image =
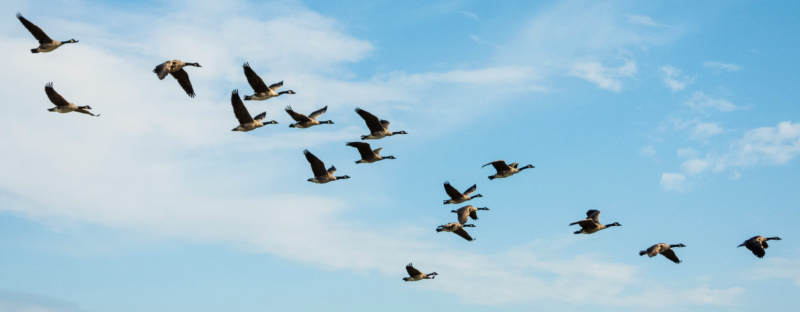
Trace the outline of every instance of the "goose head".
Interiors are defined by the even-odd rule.
[[[462,225],[462,227],[475,227],[475,225],[473,224],[466,224]]]
[[[323,124],[335,124],[330,120],[326,120],[328,121],[321,121],[318,123]]]
[[[687,247],[683,244],[678,244],[674,245],[668,245],[673,248],[678,247]]]
[[[769,237],[771,238],[766,238],[766,240],[783,240],[779,237]]]
[[[67,41],[61,41],[62,44],[71,43],[77,43],[80,41],[73,39],[71,39]]]
[[[534,166],[529,164],[529,165],[526,166],[518,169],[521,170],[519,171],[531,168],[535,168]]]
[[[190,63],[188,62],[184,64],[187,66],[202,67],[199,63]]]
[[[392,132],[393,135],[402,134],[409,134],[405,131],[400,131],[396,132]]]
[[[397,159],[393,156],[384,156],[381,158],[386,159]]]
[[[491,210],[489,208],[485,207],[481,208],[477,208],[477,210],[487,210],[485,211]]]
[[[616,226],[620,226],[622,225],[617,222],[614,222],[614,223],[606,225],[606,227]]]
[[[279,123],[274,120],[267,122],[266,122],[261,123],[265,125],[270,124],[277,124]]]

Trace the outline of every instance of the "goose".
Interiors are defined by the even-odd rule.
[[[261,101],[284,94],[297,94],[291,90],[279,92],[275,91],[283,86],[283,81],[273,84],[268,87],[266,85],[263,81],[252,69],[248,63],[244,63],[243,66],[245,75],[250,85],[255,93],[251,96],[245,96],[243,100],[254,100]]]
[[[88,110],[93,109],[89,106],[78,106],[65,100],[61,95],[54,90],[52,82],[48,82],[45,87],[45,91],[49,99],[56,107],[48,109],[48,111],[62,113],[77,112],[90,115],[99,117],[100,115],[95,115]]]
[[[663,255],[663,256],[677,264],[681,263],[682,261],[678,259],[674,252],[672,248],[681,247],[686,247],[685,245],[681,244],[672,245],[668,245],[663,243],[653,245],[644,251],[640,251],[640,256],[647,254],[651,258],[659,254]]]
[[[298,123],[290,124],[289,127],[292,128],[299,128],[303,129],[322,124],[333,124],[332,120],[322,121],[317,121],[316,118],[323,114],[327,111],[327,106],[323,107],[323,108],[313,112],[308,116],[296,112],[292,110],[291,106],[288,106],[285,108],[286,112]]]
[[[192,85],[187,72],[183,69],[185,66],[202,67],[197,63],[183,62],[179,60],[170,60],[156,66],[153,72],[157,74],[158,78],[162,81],[169,73],[176,79],[187,94],[191,97],[195,97]]]
[[[336,168],[332,165],[329,169],[325,170],[325,166],[323,162],[318,158],[310,152],[308,150],[304,150],[304,154],[311,166],[312,170],[314,174],[314,177],[307,180],[314,183],[323,184],[333,181],[345,179],[349,179],[350,177],[346,175],[344,176],[335,176],[332,174],[336,172]]]
[[[480,210],[484,210],[488,211],[489,209],[485,207],[481,208],[477,208],[468,204],[467,206],[462,207],[457,210],[452,210],[451,213],[457,213],[458,217],[458,222],[463,225],[468,221],[468,217],[474,220],[478,220],[477,211]]]
[[[408,134],[405,131],[393,132],[388,131],[388,129],[390,122],[385,120],[381,120],[377,117],[370,113],[359,108],[356,108],[355,111],[363,118],[367,125],[370,131],[370,135],[362,135],[361,138],[362,140],[373,139],[375,140],[394,135],[399,134]]]
[[[472,241],[474,240],[466,231],[463,227],[476,227],[472,224],[463,224],[456,222],[452,222],[444,225],[440,225],[436,230],[438,232],[452,232],[460,236],[468,241]]]
[[[463,194],[456,189],[456,188],[451,185],[449,181],[444,182],[444,187],[446,192],[452,199],[444,200],[444,204],[459,204],[470,200],[479,197],[483,197],[480,193],[471,197],[469,195],[476,191],[476,185],[474,185],[465,191]]]
[[[397,159],[393,156],[384,156],[378,155],[383,148],[372,150],[369,143],[361,142],[350,142],[345,145],[357,148],[362,158],[361,160],[355,161],[356,164],[365,163],[371,163],[379,161],[385,159]]]
[[[763,258],[765,255],[765,249],[769,247],[767,243],[768,240],[783,240],[778,237],[774,237],[766,238],[762,236],[756,236],[747,240],[736,248],[744,246],[752,252],[756,256],[759,258]]]
[[[239,96],[238,89],[234,89],[231,96],[231,102],[234,113],[240,125],[231,130],[234,131],[247,132],[264,126],[268,124],[278,124],[275,120],[261,123],[266,116],[266,112],[263,112],[255,117],[252,117],[243,103]]]
[[[17,13],[17,17],[24,26],[40,43],[39,47],[30,50],[33,53],[44,53],[53,51],[58,48],[64,44],[80,42],[78,40],[72,39],[65,41],[57,41],[53,40],[40,28],[31,22],[26,19],[19,13]]]
[[[438,275],[436,272],[425,274],[413,267],[412,263],[409,263],[406,267],[406,269],[410,277],[404,278],[403,279],[404,281],[409,282],[418,281],[424,279],[434,279],[436,275]]]
[[[482,168],[491,164],[497,170],[497,174],[487,177],[491,180],[498,178],[504,178],[509,177],[526,169],[535,168],[533,165],[528,165],[524,167],[517,169],[519,163],[514,163],[507,165],[504,160],[497,160],[484,165],[480,168]]]
[[[582,229],[578,231],[574,232],[574,234],[591,234],[607,228],[613,226],[622,226],[617,222],[606,225],[599,223],[599,219],[600,211],[596,210],[590,210],[586,212],[587,218],[583,220],[575,222],[568,224],[571,226],[576,224],[580,225]]]

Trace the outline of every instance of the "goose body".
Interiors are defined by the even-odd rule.
[[[40,28],[31,22],[26,19],[19,13],[17,13],[17,17],[24,26],[39,42],[39,47],[30,50],[33,53],[44,53],[53,51],[61,46],[65,44],[72,43],[76,43],[80,41],[73,39],[66,41],[59,41],[53,40]]]
[[[536,168],[532,165],[528,165],[522,168],[518,168],[519,163],[514,163],[507,165],[504,160],[497,160],[482,166],[482,168],[489,165],[493,165],[497,172],[497,173],[488,177],[491,180],[498,178],[504,178],[509,177],[522,171],[523,170],[531,168]]]
[[[179,60],[170,60],[156,66],[153,72],[156,73],[159,79],[163,80],[168,74],[173,76],[177,80],[184,91],[191,97],[196,97],[190,80],[188,74],[184,69],[185,66],[202,67],[197,63],[183,62]]]
[[[596,210],[588,210],[587,213],[587,218],[583,220],[571,223],[570,226],[577,224],[581,226],[581,230],[574,232],[574,234],[591,234],[607,228],[613,226],[620,226],[622,225],[616,222],[606,225],[600,224],[599,219],[600,211]]]
[[[477,211],[484,210],[488,211],[489,209],[485,207],[481,208],[477,208],[469,205],[462,207],[457,210],[450,211],[457,214],[458,218],[458,222],[463,225],[467,222],[469,217],[474,220],[478,220]]]
[[[436,275],[439,275],[435,272],[429,273],[430,274],[425,274],[413,267],[413,266],[410,262],[406,267],[406,269],[409,275],[409,277],[403,278],[404,281],[409,282],[418,281],[424,279],[434,279]]]
[[[322,124],[333,124],[332,120],[322,121],[317,121],[316,119],[327,111],[327,106],[323,107],[323,108],[313,112],[308,116],[296,112],[292,110],[291,106],[287,106],[285,109],[288,114],[297,122],[288,126],[291,128],[299,128],[303,129]]]
[[[99,115],[95,115],[88,110],[93,109],[89,106],[78,106],[66,100],[58,93],[54,90],[52,82],[46,84],[45,91],[49,99],[56,107],[48,109],[48,111],[62,113],[77,112],[94,116],[101,116]]]
[[[283,86],[283,81],[267,86],[261,78],[255,72],[250,66],[249,63],[244,63],[243,66],[245,75],[250,85],[255,92],[253,95],[245,96],[243,100],[247,101],[252,100],[261,101],[284,94],[297,94],[291,90],[279,92],[276,91]]]
[[[266,111],[254,117],[252,117],[239,96],[238,90],[233,90],[231,97],[231,101],[234,113],[240,125],[231,130],[234,131],[247,132],[264,126],[268,124],[276,124],[278,123],[274,120],[267,122],[262,122],[266,116]]]
[[[766,238],[762,236],[755,236],[745,241],[745,242],[738,246],[739,247],[745,246],[748,249],[756,256],[759,258],[763,258],[765,255],[765,249],[769,247],[767,243],[768,240],[782,240],[778,237],[774,237]]]
[[[677,264],[683,262],[677,257],[672,248],[681,247],[686,247],[683,244],[669,245],[662,243],[653,245],[644,251],[640,251],[640,256],[647,255],[651,258],[659,254],[663,255],[665,257],[673,262]]]
[[[372,150],[369,143],[361,142],[350,142],[345,145],[357,148],[360,154],[362,159],[355,161],[356,164],[365,163],[373,163],[381,160],[388,159],[397,159],[393,156],[381,156],[379,153],[383,148]]]
[[[448,223],[444,225],[437,227],[436,232],[451,232],[456,234],[468,241],[472,241],[474,240],[466,231],[463,227],[476,227],[472,224],[463,224],[456,222],[451,222],[453,223]]]
[[[346,175],[344,176],[336,176],[332,175],[336,172],[336,168],[333,166],[326,170],[323,162],[318,158],[307,150],[304,150],[304,154],[307,160],[310,164],[315,177],[307,180],[311,182],[319,184],[324,184],[333,181],[345,179],[349,179],[350,177]]]
[[[451,198],[447,200],[444,200],[444,204],[458,204],[480,197],[484,197],[480,194],[478,194],[470,197],[469,195],[476,191],[476,185],[474,185],[468,189],[463,193],[460,192],[447,181],[443,184],[446,192]]]
[[[362,135],[361,138],[363,140],[375,140],[394,135],[399,134],[408,134],[404,131],[392,132],[388,131],[388,128],[391,122],[384,120],[380,120],[379,118],[372,114],[359,108],[354,109],[364,120],[370,131],[370,135]]]

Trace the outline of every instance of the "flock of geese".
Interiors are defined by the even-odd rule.
[[[297,94],[291,90],[277,92],[283,85],[283,81],[267,86],[247,62],[242,65],[248,82],[254,91],[254,95],[244,95],[244,101],[261,101],[287,94]],[[170,60],[156,66],[153,71],[161,81],[169,74],[176,79],[188,96],[194,98],[196,95],[185,67],[202,67],[197,63]],[[231,92],[231,102],[235,116],[240,124],[231,131],[247,132],[271,124],[278,124],[275,120],[264,122],[266,111],[253,117],[247,110],[237,90]],[[477,211],[489,211],[487,207],[477,208],[470,204],[450,212],[457,214],[457,221],[438,226],[436,232],[451,232],[469,241],[474,240],[464,228],[476,226],[467,223],[469,219],[478,220]],[[379,118],[363,109],[355,108],[356,113],[365,121],[370,133],[361,136],[361,140],[376,140],[395,135],[408,134],[404,131],[392,132],[388,130],[390,122]],[[51,52],[66,44],[80,42],[76,40],[58,41],[52,39],[40,28],[17,13],[17,17],[24,26],[39,42],[39,47],[30,50],[33,54]],[[307,150],[303,150],[304,154],[311,167],[314,176],[307,181],[322,184],[338,180],[349,179],[347,175],[335,176],[336,166],[326,169],[324,162]],[[46,84],[45,91],[49,99],[55,106],[47,111],[62,113],[76,112],[96,116],[89,106],[78,106],[66,100],[55,90],[52,82]],[[295,122],[289,127],[304,129],[323,124],[333,124],[332,120],[320,121],[316,120],[327,111],[327,106],[306,115],[296,112],[289,106],[284,109]],[[610,227],[622,225],[616,222],[605,225],[599,222],[600,210],[589,210],[585,219],[570,224],[582,227],[573,234],[592,234]],[[357,149],[361,157],[356,164],[377,162],[386,159],[395,159],[395,156],[380,156],[382,148],[372,149],[368,142],[348,142],[346,145]],[[496,173],[487,177],[491,180],[510,177],[534,166],[528,165],[520,168],[518,163],[506,164],[505,160],[497,160],[483,166],[493,165]],[[478,188],[475,184],[464,192],[460,192],[448,182],[444,182],[444,188],[450,199],[444,200],[444,204],[460,204],[483,196],[479,194],[470,196]],[[673,248],[686,247],[682,244],[669,244],[659,243],[639,252],[640,256],[646,255],[653,257],[660,254],[675,263],[683,262],[677,257]],[[754,236],[737,247],[744,246],[759,258],[764,258],[768,240],[782,240],[778,237],[770,237]],[[404,281],[416,281],[424,279],[433,279],[438,273],[422,273],[410,263],[406,267],[409,277],[403,278]]]

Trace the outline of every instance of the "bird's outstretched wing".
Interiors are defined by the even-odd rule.
[[[295,112],[291,107],[292,106],[287,106],[285,109],[288,114],[296,121],[299,122],[303,122],[310,121],[310,120],[306,115],[299,113]]]
[[[355,111],[363,118],[371,133],[378,132],[385,130],[379,118],[366,111],[356,107]]]
[[[170,73],[179,83],[180,85],[189,96],[193,98],[195,95],[188,73],[182,68],[175,72]]]
[[[52,82],[46,84],[45,90],[48,97],[51,102],[58,107],[62,107],[70,105],[69,104],[69,102],[64,99],[61,95],[54,90]]]
[[[327,176],[328,172],[325,170],[325,166],[323,162],[318,158],[310,152],[308,150],[304,150],[304,154],[307,160],[311,164],[312,171],[315,177]]]
[[[459,198],[463,195],[460,192],[447,181],[447,182],[444,183],[444,187],[447,194],[452,198]]]
[[[250,66],[249,63],[244,63],[243,66],[245,75],[249,84],[255,93],[263,93],[269,91],[266,85],[263,81],[254,71]]]
[[[231,97],[231,102],[235,116],[241,125],[252,123],[254,120],[250,114],[239,96],[238,89],[233,90]]]
[[[308,118],[315,119],[327,111],[327,106],[324,107],[311,113],[308,117]]]
[[[676,255],[672,249],[670,249],[660,253],[663,255],[663,256],[677,264],[681,262]]]
[[[369,159],[373,157],[373,151],[372,151],[369,143],[361,142],[350,142],[345,145],[357,148],[362,159]]]
[[[19,13],[17,13],[17,17],[27,30],[38,40],[40,44],[44,44],[53,42],[53,40],[40,28],[31,22],[26,19]]]

